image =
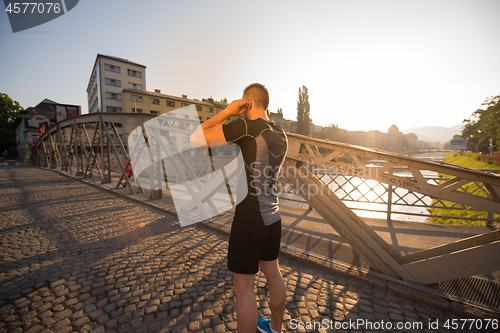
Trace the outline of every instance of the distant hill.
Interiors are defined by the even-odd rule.
[[[448,127],[433,126],[410,128],[406,129],[402,129],[401,132],[405,134],[411,133],[415,133],[418,137],[418,139],[428,142],[433,142],[437,141],[443,144],[451,140],[453,136],[461,133],[461,129],[463,125],[454,125],[456,126]]]

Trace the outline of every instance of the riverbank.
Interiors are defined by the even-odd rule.
[[[429,211],[431,215],[440,216],[444,217],[432,217],[429,219],[429,223],[446,224],[477,226],[485,226],[486,224],[485,220],[487,217],[487,212],[481,211],[461,210],[438,208],[430,208]],[[456,152],[450,152],[445,155],[444,162],[447,163],[470,168],[481,169],[500,169],[497,165],[484,162],[472,157],[466,153],[461,155]],[[476,184],[470,183],[464,186],[468,192],[471,192],[478,188]],[[493,218],[496,219],[500,218],[499,214],[493,214]],[[445,201],[443,202],[447,205],[453,204],[451,202]],[[485,196],[484,192],[480,191],[479,194]],[[466,219],[457,219],[460,218],[471,218],[470,220]],[[485,219],[483,220],[474,220],[476,219]],[[458,207],[462,207],[460,204]]]
[[[447,163],[460,166],[477,169],[500,169],[500,166],[494,164],[492,160],[491,163],[481,161],[481,155],[472,153],[464,153],[461,155],[456,152],[450,152],[445,155],[444,162]]]

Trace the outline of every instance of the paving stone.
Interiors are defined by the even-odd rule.
[[[70,326],[65,326],[55,331],[54,333],[67,333],[72,332],[72,327]]]
[[[36,326],[33,326],[29,329],[26,331],[24,332],[27,333],[38,333],[44,330],[44,327],[39,325],[34,325]]]
[[[229,330],[236,330],[237,328],[237,322],[235,321],[234,321],[227,323],[226,326]]]
[[[61,329],[65,326],[69,326],[70,324],[70,322],[68,318],[65,318],[61,320],[56,322],[52,327],[55,331],[57,331]]]
[[[52,304],[56,305],[57,304],[63,303],[65,300],[66,299],[65,296],[61,296],[57,298],[52,301]]]
[[[108,314],[104,314],[100,316],[97,319],[97,321],[101,324],[105,324],[110,318]]]
[[[78,327],[82,326],[87,323],[91,321],[90,320],[87,316],[82,316],[84,317],[81,317],[74,321],[73,324],[74,325]]]
[[[37,313],[41,313],[46,311],[52,308],[53,305],[50,303],[44,303],[44,304],[37,308]]]
[[[55,313],[53,316],[56,321],[59,321],[70,316],[72,313],[70,309],[66,309],[60,312]]]
[[[214,332],[219,333],[225,332],[226,329],[224,325],[222,324],[220,324],[214,327]]]
[[[42,323],[46,326],[50,327],[51,326],[55,323],[57,322],[51,317],[49,317],[47,318],[43,320],[42,319]]]
[[[56,306],[52,307],[52,311],[55,312],[59,312],[64,310],[64,306],[61,304],[57,304]]]
[[[123,312],[123,308],[119,307],[121,308],[119,308],[115,310],[110,313],[110,317],[113,318],[120,316]]]
[[[90,332],[92,333],[105,333],[105,328],[103,326],[99,326],[97,327]]]
[[[101,308],[107,304],[108,302],[108,300],[106,299],[102,299],[98,301],[97,301],[96,305],[95,303],[96,308]]]
[[[106,312],[110,312],[116,309],[116,304],[114,303],[110,303],[112,304],[107,304],[109,305],[105,306],[103,310]]]
[[[130,321],[130,326],[133,328],[139,328],[142,324],[142,318],[138,317],[140,318],[134,318],[134,319]]]
[[[59,280],[58,280],[54,282],[51,283],[50,287],[53,288],[57,288],[55,287],[60,286],[66,283],[65,279],[61,279]]]
[[[93,311],[89,314],[91,318],[95,318],[94,319],[98,318],[104,314],[104,312],[100,309]]]
[[[106,328],[109,330],[117,327],[118,325],[117,323],[117,319],[116,318],[112,318],[114,319],[108,320],[105,324]]]

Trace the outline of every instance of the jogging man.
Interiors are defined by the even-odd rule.
[[[221,143],[232,142],[239,146],[245,163],[245,170],[248,187],[248,195],[236,207],[230,235],[228,250],[228,269],[233,272],[233,284],[236,298],[238,333],[255,333],[257,328],[261,332],[281,332],[285,303],[285,287],[278,263],[281,233],[281,220],[276,189],[277,178],[285,157],[288,145],[285,132],[271,121],[268,116],[269,95],[265,85],[254,83],[245,88],[242,99],[233,101],[221,112],[198,127],[191,137],[191,143],[197,148],[206,144],[216,146]],[[259,265],[268,282],[271,305],[271,319],[258,318],[258,314],[254,291],[255,275],[259,270]],[[223,123],[231,116],[244,114],[244,119],[237,119],[227,124]]]

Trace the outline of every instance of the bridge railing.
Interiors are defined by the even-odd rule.
[[[500,270],[499,257],[493,254],[500,253],[500,231],[486,231],[482,234],[455,242],[405,255],[398,253],[363,221],[345,202],[353,203],[365,200],[372,203],[377,201],[388,206],[387,215],[394,214],[392,207],[409,204],[425,209],[442,206],[454,209],[469,207],[494,214],[500,214],[500,176],[481,171],[428,161],[382,151],[307,137],[288,133],[289,147],[282,173],[284,188],[291,189],[319,213],[326,222],[369,263],[373,269],[394,278],[426,284],[496,271]],[[144,114],[96,113],[67,119],[51,126],[36,143],[33,158],[34,164],[42,167],[57,168],[77,176],[99,180],[103,183],[115,182],[117,187],[129,188],[131,194],[149,190],[151,199],[161,199],[161,186],[144,188],[133,182],[130,157],[115,124],[132,125],[141,129],[147,146],[147,136],[143,124],[156,116]],[[384,160],[386,165],[376,166],[369,164],[368,160]],[[206,203],[210,198],[192,197],[199,202]],[[429,172],[438,175],[437,179],[426,177]],[[405,167],[406,176],[397,172]],[[118,175],[117,179],[112,179],[113,169]],[[431,203],[426,203],[425,198],[432,198]]]
[[[329,173],[322,168],[310,167],[309,171],[315,175],[333,191],[338,198],[361,217],[384,219],[400,221],[425,222],[436,221],[449,222],[453,220],[458,224],[464,224],[471,221],[475,225],[483,225],[487,227],[492,227],[493,223],[500,221],[497,215],[487,211],[436,198],[410,190],[396,187],[375,180],[346,175],[341,175]],[[296,193],[292,185],[281,182],[280,187],[280,196],[281,202],[296,207],[309,208],[308,202]],[[431,184],[438,185],[450,179],[449,178],[430,176],[425,175],[424,178]],[[480,191],[486,196],[486,192],[482,184],[474,181],[472,183],[476,191]],[[464,210],[475,213],[464,216],[455,213]],[[403,179],[412,180],[412,176],[399,174]]]

